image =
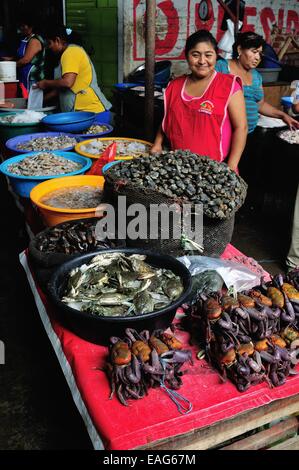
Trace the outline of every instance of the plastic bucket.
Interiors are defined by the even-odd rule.
[[[7,113],[0,113],[0,140],[4,143],[9,139],[13,138],[17,136],[38,132],[41,126],[40,122],[26,123],[9,123],[1,122],[1,118],[6,116],[15,115],[17,112],[11,112]]]
[[[170,326],[178,308],[189,298],[191,290],[191,276],[189,271],[181,262],[170,256],[157,254],[141,249],[120,249],[96,251],[87,254],[81,255],[61,265],[56,269],[51,278],[49,284],[49,292],[51,300],[54,304],[58,316],[58,320],[63,322],[73,332],[86,340],[99,344],[103,344],[107,345],[111,336],[123,337],[126,328],[132,328],[138,331],[147,330],[152,331],[160,329],[165,329]],[[151,265],[157,268],[169,269],[177,276],[179,276],[183,285],[183,291],[177,299],[165,307],[150,313],[119,317],[114,316],[102,316],[76,310],[60,300],[63,296],[70,271],[91,261],[94,256],[106,253],[114,253],[116,252],[128,255],[138,254],[146,256],[146,262]]]
[[[18,154],[28,153],[28,150],[23,150],[17,149],[18,145],[31,140],[35,138],[50,137],[63,136],[67,136],[76,138],[76,136],[72,134],[68,133],[60,132],[45,132],[43,133],[27,133],[24,135],[17,136],[7,141],[5,145],[10,150]],[[75,146],[71,146],[63,149],[58,149],[56,150],[65,151],[72,150]],[[39,150],[42,151],[48,151],[46,150]]]
[[[89,139],[78,143],[75,147],[75,151],[81,155],[94,159],[98,159],[100,155],[102,154],[104,150],[100,150],[101,154],[98,155],[94,155],[90,153],[86,152],[81,149],[81,147],[95,140],[99,140],[103,142],[104,143],[108,141],[110,142],[114,142],[116,143],[124,141],[128,143],[135,142],[143,144],[150,147],[152,146],[152,143],[143,140],[123,137],[103,137],[105,138],[93,139]],[[122,159],[135,158],[135,155],[131,155],[127,154],[129,155],[117,155],[118,158]]]
[[[105,112],[97,113],[95,117],[94,124],[99,124],[97,123],[104,124],[111,124],[112,120],[112,113],[109,111],[103,111]]]
[[[59,156],[64,158],[82,164],[81,168],[75,171],[58,175],[36,176],[26,176],[13,174],[8,169],[9,166],[31,156],[37,155],[42,152],[33,152],[13,157],[7,160],[0,165],[0,171],[8,177],[14,192],[22,197],[29,198],[31,190],[37,185],[44,181],[56,178],[62,178],[60,177],[79,175],[85,173],[90,168],[92,163],[90,159],[81,156],[74,152],[52,151],[53,155]]]
[[[104,177],[101,176],[85,175],[79,176],[70,176],[48,180],[39,184],[33,188],[30,194],[30,199],[38,208],[46,225],[49,226],[53,226],[65,221],[70,220],[84,218],[95,217],[96,208],[86,208],[70,209],[56,208],[45,204],[39,201],[50,192],[58,189],[76,186],[93,186],[103,189],[104,183]],[[97,215],[99,218],[99,215],[97,210]]]
[[[262,78],[262,82],[265,83],[275,82],[278,80],[279,74],[282,69],[283,68],[275,68],[271,67],[273,68],[257,68],[256,70],[261,74]]]
[[[93,125],[103,125],[107,127],[108,128],[104,131],[99,133],[93,134],[74,134],[79,141],[83,141],[89,138],[98,138],[112,133],[114,129],[111,125],[104,123],[100,122],[102,123],[96,122],[98,123],[93,123]]]
[[[15,81],[16,79],[16,62],[12,61],[0,61],[0,81]]]
[[[114,160],[114,161],[107,163],[102,167],[102,174],[105,175],[105,172],[110,169],[110,168],[116,164],[120,163],[121,161],[125,161],[123,160]]]
[[[78,133],[82,132],[92,125],[94,122],[96,114],[92,112],[76,111],[72,112],[69,112],[52,114],[45,117],[40,122],[47,127],[52,131],[65,132],[78,132]]]

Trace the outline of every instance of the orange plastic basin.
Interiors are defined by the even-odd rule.
[[[104,183],[104,177],[100,176],[86,175],[80,175],[76,176],[73,176],[58,178],[46,181],[39,184],[33,188],[30,194],[30,199],[37,207],[44,221],[47,226],[53,226],[66,221],[74,219],[87,218],[96,216],[100,217],[99,211],[95,214],[97,208],[84,208],[72,209],[56,208],[40,202],[42,198],[52,191],[59,189],[75,186],[85,186],[87,185],[97,187],[103,189]]]
[[[79,154],[86,157],[93,159],[98,159],[100,155],[94,155],[90,153],[82,151],[81,149],[82,145],[86,145],[90,143],[91,141],[98,140],[104,143],[108,141],[114,142],[118,142],[123,141],[130,143],[132,142],[136,142],[141,143],[150,147],[154,144],[150,142],[138,139],[122,137],[108,137],[106,138],[95,138],[82,141],[78,143],[75,147],[75,151]],[[120,159],[125,160],[129,160],[135,157],[133,156],[135,155],[119,155],[114,159],[116,160]]]

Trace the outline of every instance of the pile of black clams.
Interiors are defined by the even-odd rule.
[[[175,199],[179,198],[195,204],[203,204],[203,214],[214,219],[229,219],[242,205],[246,197],[247,185],[244,180],[233,171],[226,164],[215,161],[206,156],[200,156],[189,151],[176,150],[123,162],[110,168],[106,175],[114,180],[125,180],[137,187],[149,189],[160,193]]]

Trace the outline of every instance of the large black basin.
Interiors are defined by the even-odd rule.
[[[108,344],[111,336],[123,336],[126,328],[133,328],[139,331],[146,329],[152,331],[156,329],[166,329],[171,323],[174,318],[177,308],[184,303],[191,291],[191,276],[187,268],[180,262],[173,257],[166,255],[160,255],[140,249],[125,249],[102,250],[100,254],[104,253],[121,252],[129,255],[135,254],[147,255],[146,262],[155,267],[160,267],[169,269],[181,278],[184,288],[182,295],[174,302],[165,308],[161,309],[149,314],[137,315],[133,317],[106,317],[79,311],[72,308],[60,300],[64,293],[65,288],[69,272],[74,268],[89,262],[95,256],[99,254],[99,251],[82,255],[63,264],[54,272],[49,282],[48,287],[49,296],[56,308],[56,318],[68,328],[79,336],[94,343],[101,344]]]

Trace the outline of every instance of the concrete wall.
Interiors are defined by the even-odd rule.
[[[172,61],[172,71],[177,75],[186,71],[186,67],[183,54],[186,38],[196,30],[204,28],[210,30],[219,40],[223,33],[220,28],[224,12],[216,0],[209,0],[213,9],[213,14],[210,20],[204,24],[200,19],[197,13],[200,0],[157,0],[156,39],[156,60],[168,59]],[[299,0],[246,0],[243,31],[251,30],[263,35],[268,42],[270,38],[270,32],[274,23],[290,32],[294,30],[299,31]],[[144,62],[144,30],[145,0],[123,0],[124,8],[124,76]]]

